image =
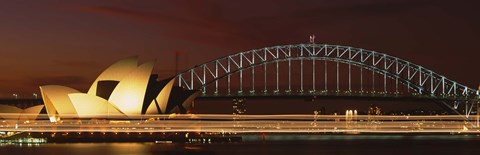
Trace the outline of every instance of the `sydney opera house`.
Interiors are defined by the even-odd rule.
[[[0,113],[15,113],[19,115],[9,117],[15,117],[21,120],[35,120],[38,114],[45,113],[51,122],[55,122],[64,119],[70,119],[74,118],[85,119],[109,118],[111,116],[115,116],[115,118],[127,118],[137,116],[155,114],[186,113],[191,107],[195,97],[199,95],[198,91],[185,90],[182,88],[174,86],[174,78],[159,80],[157,75],[152,73],[154,62],[150,61],[139,65],[138,57],[130,57],[118,61],[102,72],[93,83],[86,94],[72,88],[58,85],[51,85],[39,86],[44,104],[25,109],[21,109],[13,106],[0,105]]]

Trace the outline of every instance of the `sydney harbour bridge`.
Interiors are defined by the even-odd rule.
[[[182,73],[177,76],[178,86],[193,90],[202,90],[202,97],[247,97],[312,96],[325,96],[342,98],[357,97],[386,98],[397,100],[407,99],[430,100],[446,106],[455,113],[467,117],[477,111],[479,95],[479,91],[468,87],[415,63],[383,53],[364,49],[346,46],[321,44],[298,44],[292,45],[274,46],[251,50],[230,55],[199,65]]]
[[[310,43],[291,45],[273,46],[241,52],[219,58],[196,66],[175,76],[177,86],[191,90],[197,90],[202,93],[198,98],[216,99],[221,98],[263,98],[272,99],[286,97],[294,97],[362,98],[370,100],[382,99],[403,101],[408,102],[413,100],[434,102],[450,111],[450,115],[412,116],[407,115],[397,116],[377,116],[349,114],[343,115],[241,115],[189,114],[159,115],[143,115],[132,118],[126,122],[119,122],[115,123],[103,121],[79,120],[66,120],[59,124],[53,124],[47,120],[37,121],[33,124],[17,124],[13,126],[2,126],[2,131],[29,132],[91,132],[127,132],[149,133],[162,132],[210,132],[223,133],[272,132],[291,133],[298,132],[331,133],[335,132],[346,133],[461,133],[480,133],[478,112],[480,95],[478,90],[470,88],[420,65],[388,54],[365,49],[346,46]],[[109,118],[114,119],[114,115]]]

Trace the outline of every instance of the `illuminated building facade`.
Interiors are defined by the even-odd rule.
[[[55,85],[40,86],[41,93],[48,116],[50,121],[54,122],[64,118],[90,118],[103,117],[112,115],[127,118],[130,116],[135,116],[147,114],[156,114],[185,113],[190,107],[195,97],[199,95],[198,91],[188,91],[178,87],[174,87],[174,78],[159,80],[157,75],[151,73],[155,62],[151,61],[138,65],[138,57],[131,57],[116,62],[99,75],[86,94],[71,88]]]

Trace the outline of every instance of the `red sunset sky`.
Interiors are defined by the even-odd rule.
[[[237,52],[276,45],[307,43],[309,34],[316,34],[318,43],[346,45],[379,51],[411,61],[473,88],[477,87],[480,81],[479,63],[480,53],[478,49],[480,42],[480,10],[478,1],[413,0],[271,0],[262,1],[254,0],[231,1],[201,0],[189,1],[177,0],[173,1],[153,0],[138,1],[134,0],[96,1],[67,1],[55,0],[30,1],[22,0],[16,1],[0,0],[0,98],[11,98],[13,92],[23,97],[31,97],[31,93],[39,93],[38,86],[49,84],[63,85],[85,91],[100,73],[116,60],[137,54],[142,61],[156,59],[155,71],[162,77],[174,76],[174,51],[182,51],[180,70],[185,70],[203,62]]]

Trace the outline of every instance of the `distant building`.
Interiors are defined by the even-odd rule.
[[[380,107],[374,104],[372,104],[369,108],[367,114],[370,115],[380,115],[382,114],[381,109]]]
[[[233,114],[236,115],[240,115],[245,113],[246,111],[246,99],[244,98],[236,98],[234,99],[233,100]]]

